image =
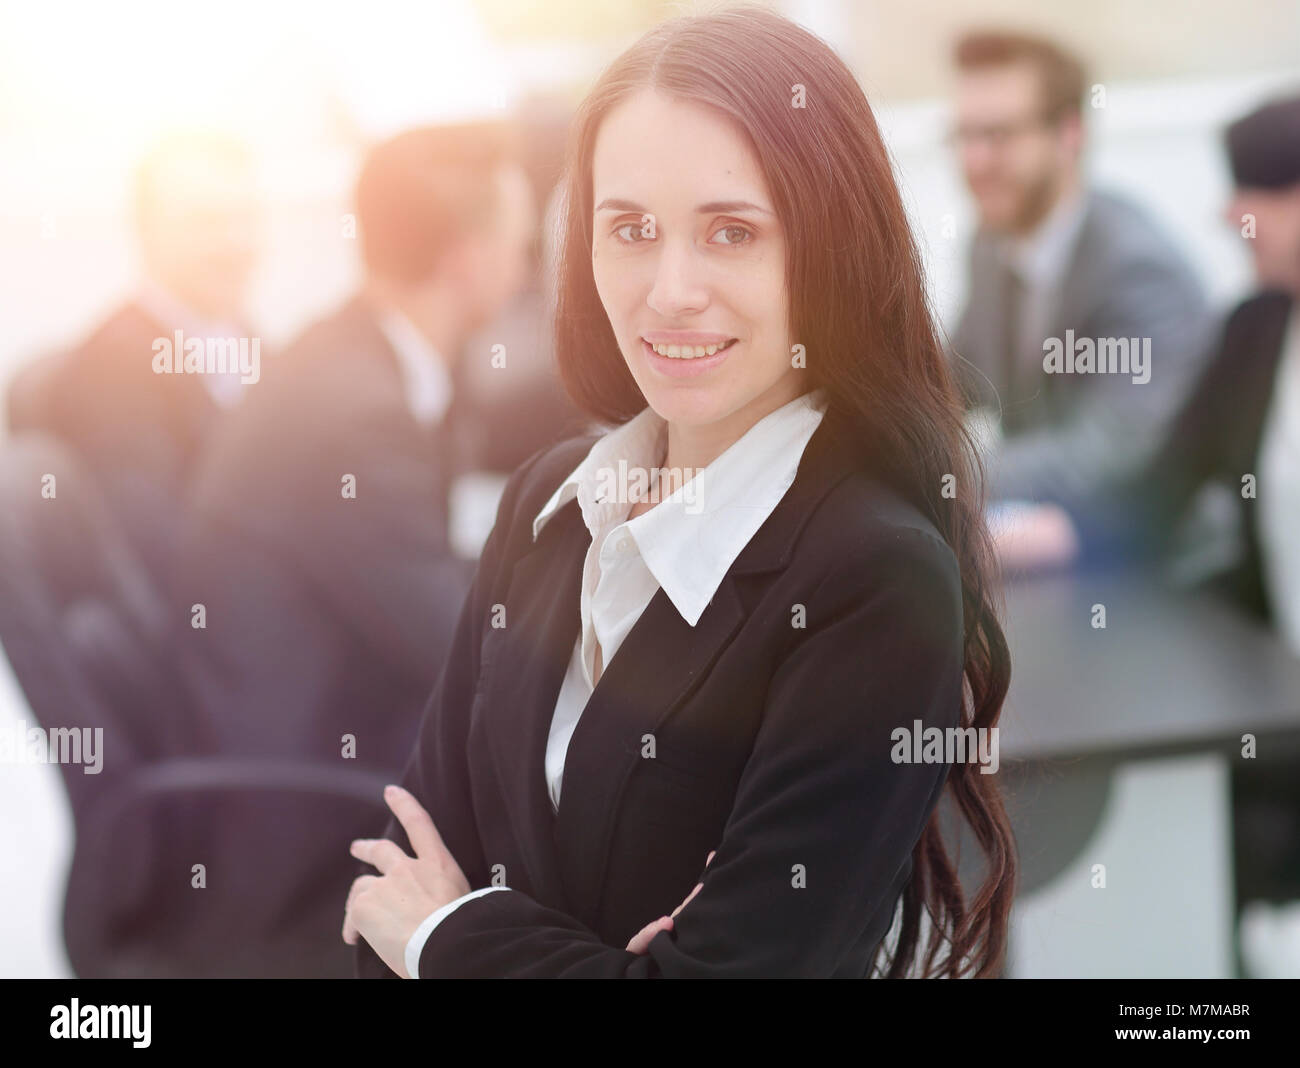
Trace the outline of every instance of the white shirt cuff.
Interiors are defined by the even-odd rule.
[[[428,916],[416,929],[407,944],[404,957],[408,975],[412,978],[419,978],[419,962],[427,938],[441,921],[463,903],[492,891],[510,889],[502,886],[492,886],[470,892],[446,904]]]

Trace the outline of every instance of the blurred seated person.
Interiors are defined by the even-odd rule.
[[[1251,255],[1256,287],[1227,317],[1213,357],[1147,473],[1133,484],[1131,516],[1138,533],[1165,559],[1195,550],[1213,529],[1203,523],[1199,539],[1187,535],[1201,501],[1222,501],[1228,510],[1231,554],[1202,553],[1200,584],[1266,625],[1300,657],[1300,356],[1300,93],[1261,106],[1228,126],[1225,138],[1234,189],[1224,213],[1226,223],[1241,234]],[[1300,975],[1300,779],[1296,776],[1295,747],[1274,741],[1260,746],[1258,758],[1231,762],[1235,899],[1243,906],[1239,930],[1243,969],[1248,977],[1294,978]]]
[[[456,359],[467,336],[497,314],[521,285],[535,222],[528,187],[504,128],[488,123],[409,130],[375,147],[364,162],[354,195],[366,279],[358,292],[286,348],[214,437],[194,481],[191,508],[172,580],[180,642],[222,752],[353,758],[377,770],[398,772],[410,753],[421,710],[438,676],[473,569],[448,543],[448,488],[456,472]]]
[[[497,314],[521,284],[535,221],[526,183],[503,130],[489,124],[409,130],[378,145],[366,156],[354,193],[364,277],[360,290],[304,332],[278,357],[213,439],[197,474],[171,585],[177,657],[197,694],[198,718],[222,755],[294,759],[398,777],[414,746],[420,714],[442,669],[475,565],[453,552],[448,527],[448,490],[457,469],[457,358],[469,333]],[[289,923],[320,947],[320,959],[300,962],[298,974],[345,978],[349,973],[347,946],[337,939],[341,906],[355,868],[347,847],[352,838],[381,830],[369,818],[323,820],[319,808],[278,804],[258,820],[247,806],[220,814],[212,868],[238,880],[251,945],[263,930],[277,934]]]
[[[1198,371],[1212,322],[1199,282],[1175,248],[1142,209],[1125,198],[1087,187],[1081,164],[1085,143],[1083,100],[1089,84],[1080,61],[1049,40],[1015,33],[975,32],[959,39],[954,54],[957,77],[955,143],[966,183],[978,207],[979,227],[971,245],[968,300],[950,342],[956,371],[979,431],[986,438],[990,518],[1002,562],[1016,568],[1048,567],[1109,552],[1109,523],[1119,485],[1144,464]],[[1079,339],[1122,369],[1100,373],[1075,358]]]
[[[553,348],[556,213],[559,209],[559,184],[573,108],[565,97],[539,92],[526,96],[516,109],[520,158],[530,183],[534,203],[542,209],[543,224],[536,229],[529,251],[529,265],[525,286],[489,324],[474,333],[465,344],[463,387],[475,415],[460,442],[467,465],[478,473],[500,475],[500,483],[540,448],[585,432],[589,421],[572,402],[559,379]],[[485,519],[490,530],[496,508]]]
[[[241,144],[215,135],[179,133],[160,141],[139,164],[134,183],[134,223],[144,274],[134,293],[73,349],[40,358],[17,375],[8,392],[8,423],[12,432],[41,431],[61,441],[92,476],[133,544],[160,578],[165,572],[184,493],[204,444],[223,411],[235,405],[257,373],[261,346],[244,319],[245,294],[257,257],[259,217],[253,160]],[[185,348],[201,373],[186,373]]]
[[[560,381],[553,348],[554,282],[556,275],[554,239],[561,202],[559,183],[572,112],[568,99],[537,92],[521,101],[515,113],[520,159],[529,180],[534,203],[544,209],[529,250],[529,265],[523,289],[490,322],[473,333],[465,343],[458,386],[460,392],[457,446],[463,465],[452,494],[452,543],[458,553],[478,557],[494,523],[498,504],[508,477],[527,459],[545,446],[588,432],[590,421],[575,406]]]
[[[1256,288],[1227,318],[1213,358],[1170,431],[1149,470],[1132,486],[1132,522],[1162,552],[1170,549],[1199,493],[1219,488],[1234,509],[1241,553],[1208,583],[1253,616],[1268,623],[1300,655],[1300,315],[1295,311],[1300,292],[1300,94],[1269,103],[1228,126],[1225,140],[1235,188],[1225,211],[1225,221],[1242,234],[1252,259]]]

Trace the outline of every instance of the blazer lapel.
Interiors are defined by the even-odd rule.
[[[726,577],[694,629],[682,618],[662,588],[658,590],[604,671],[574,731],[567,753],[560,804],[554,827],[556,848],[576,918],[594,928],[599,923],[599,898],[623,785],[639,760],[644,735],[654,733],[703,674],[743,621],[743,608],[731,577]]]
[[[511,873],[511,883],[595,929],[599,923],[600,895],[624,783],[637,765],[644,736],[657,730],[692,690],[742,624],[746,614],[736,577],[786,567],[801,527],[823,495],[855,466],[849,451],[837,444],[829,414],[808,443],[793,485],[732,566],[694,628],[683,620],[662,588],[657,591],[602,674],[576,726],[567,751],[559,812],[553,814],[543,772],[546,745],[558,695],[581,625],[579,600],[582,566],[591,540],[575,500],[562,507],[513,567],[506,600],[507,625],[484,638],[483,689],[478,700],[491,710],[484,723],[525,864],[527,884]]]
[[[583,562],[590,537],[573,502],[551,518],[538,540],[514,564],[504,602],[506,626],[487,632],[481,664],[482,689],[476,700],[487,710],[483,728],[496,764],[514,834],[525,868],[526,884],[514,873],[509,873],[510,885],[532,893],[541,903],[568,911],[552,842],[552,810],[544,772],[545,751],[555,704],[580,627],[580,587]]]

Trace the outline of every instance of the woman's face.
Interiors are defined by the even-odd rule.
[[[804,371],[792,365],[785,263],[785,237],[751,147],[737,126],[714,111],[644,89],[618,106],[603,121],[594,147],[592,268],[597,289],[626,363],[652,409],[678,427],[727,427],[736,437],[761,417],[805,391]]]

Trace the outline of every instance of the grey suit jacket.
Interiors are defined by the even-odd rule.
[[[1008,392],[1003,295],[1006,275],[994,235],[981,229],[971,244],[969,299],[951,340],[954,367],[970,407],[988,407],[995,413],[1015,411],[1016,432],[1005,435],[988,464],[989,498],[1022,498],[1056,502],[1069,510],[1086,532],[1114,505],[1114,490],[1147,462],[1203,365],[1214,335],[1214,321],[1199,283],[1181,255],[1141,208],[1120,196],[1096,191],[1088,192],[1084,218],[1061,285],[1046,337],[1025,337],[1016,354],[1016,390]],[[1067,329],[1077,338],[1150,338],[1150,380],[1140,383],[1125,374],[1047,373],[1043,367],[1045,338],[1066,339]]]

